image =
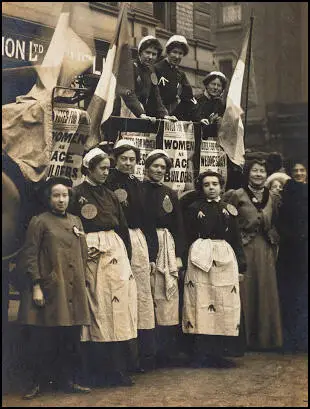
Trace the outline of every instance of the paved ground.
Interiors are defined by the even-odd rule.
[[[75,407],[129,407],[133,406],[142,407],[167,407],[171,406],[196,407],[252,407],[308,407],[308,358],[305,354],[284,356],[272,353],[250,353],[242,358],[235,358],[239,367],[232,369],[197,369],[179,368],[163,369],[133,377],[137,383],[132,388],[102,388],[94,389],[90,395],[69,395],[59,392],[50,392],[32,401],[23,401],[18,392],[3,396],[2,407],[48,407],[52,406]]]

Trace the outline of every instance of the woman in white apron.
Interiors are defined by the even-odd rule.
[[[133,371],[143,372],[143,370],[152,369],[154,365],[155,345],[155,321],[154,310],[150,279],[150,261],[155,263],[155,259],[149,259],[149,253],[145,235],[145,225],[147,214],[143,205],[142,186],[142,182],[134,176],[135,166],[140,160],[140,150],[129,140],[124,139],[119,141],[114,145],[113,154],[115,161],[115,168],[111,170],[107,179],[107,187],[115,193],[122,207],[129,229],[132,250],[131,267],[136,280],[138,296],[138,344],[133,341],[132,346],[134,350],[138,348],[138,354],[139,358],[137,362],[133,364]]]
[[[97,366],[98,378],[95,382],[117,385],[130,386],[134,383],[126,373],[128,356],[128,341],[137,337],[137,295],[136,282],[130,266],[131,250],[130,239],[127,224],[119,201],[113,192],[104,185],[109,172],[110,164],[110,159],[100,148],[94,148],[83,157],[83,171],[86,176],[85,181],[73,189],[75,196],[74,210],[81,218],[86,235],[86,239],[88,247],[88,256],[86,276],[87,290],[91,316],[91,325],[87,327],[82,327],[81,341],[90,352],[87,358],[89,368],[92,373],[97,369],[91,366]]]
[[[152,264],[151,279],[151,284],[153,295],[155,313],[157,340],[157,363],[167,364],[176,353],[176,345],[179,320],[179,301],[178,280],[179,270],[182,266],[181,256],[184,250],[184,235],[183,220],[177,193],[170,188],[164,185],[162,181],[166,172],[171,169],[171,161],[167,153],[162,150],[154,150],[147,157],[145,162],[146,178],[143,184],[144,192],[144,206],[147,212],[146,237],[148,244],[150,256],[150,260],[157,260]]]
[[[183,332],[187,334],[193,334],[193,349],[191,366],[196,367],[234,367],[234,362],[224,358],[224,353],[231,336],[237,337],[239,333],[240,317],[239,272],[243,273],[245,269],[245,260],[236,219],[237,212],[234,206],[224,203],[219,196],[224,184],[222,176],[215,172],[207,171],[199,175],[196,184],[196,188],[199,198],[190,205],[186,212],[185,218],[186,222],[187,238],[191,246],[189,250],[188,263],[184,283],[184,299],[182,323]]]

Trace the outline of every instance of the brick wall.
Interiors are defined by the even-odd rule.
[[[183,35],[187,38],[193,38],[194,31],[193,28],[193,2],[177,2],[176,4],[177,28],[177,34]]]

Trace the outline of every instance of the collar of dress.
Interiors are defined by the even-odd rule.
[[[218,197],[214,199],[207,199],[207,202],[210,202],[208,203],[213,202],[218,202],[216,203],[220,202],[221,198],[219,197]]]

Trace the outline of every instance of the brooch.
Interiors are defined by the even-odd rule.
[[[128,196],[127,191],[123,189],[119,188],[120,189],[116,189],[114,192],[118,199],[120,203],[122,203],[126,201]]]
[[[163,208],[166,213],[171,213],[173,210],[173,205],[171,201],[169,196],[167,194],[164,199],[162,204]]]
[[[234,206],[231,204],[227,204],[226,206],[228,211],[231,215],[236,216],[238,215],[238,211],[235,206]]]
[[[86,204],[82,207],[81,211],[81,215],[86,219],[94,219],[96,216],[98,212],[96,206],[92,204]]]
[[[197,217],[199,219],[203,218],[204,216],[205,218],[205,214],[201,211],[199,211]]]

